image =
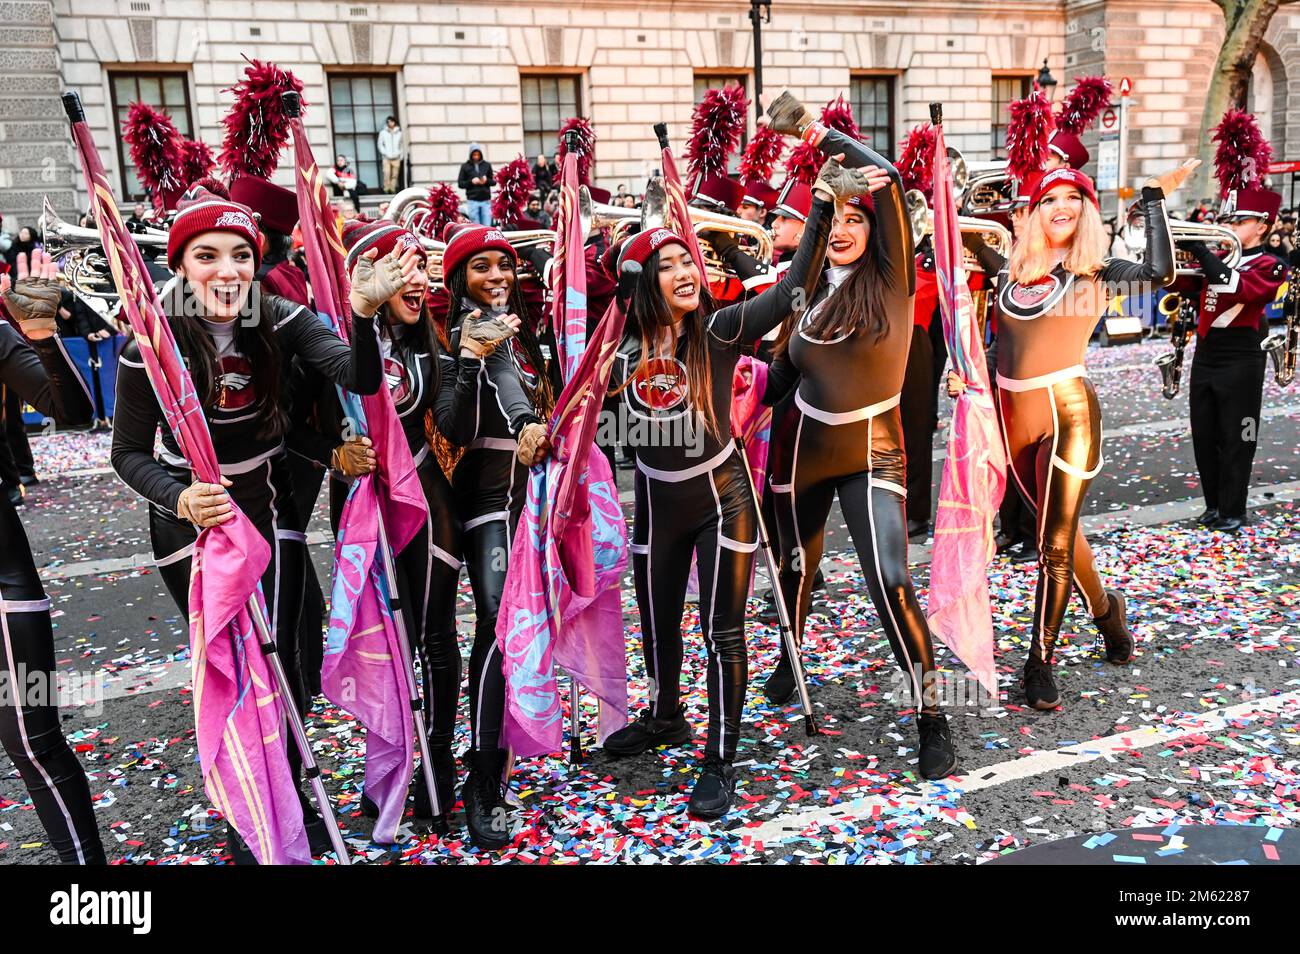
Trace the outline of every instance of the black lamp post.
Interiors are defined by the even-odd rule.
[[[756,113],[756,120],[762,116],[762,106],[760,102],[760,96],[762,92],[762,67],[761,24],[771,22],[771,0],[750,0],[751,9],[749,15],[753,27],[754,71],[754,105]]]
[[[1049,101],[1053,100],[1056,86],[1058,85],[1058,81],[1053,77],[1048,67],[1048,59],[1045,58],[1036,78],[1037,85],[1044,90]]]

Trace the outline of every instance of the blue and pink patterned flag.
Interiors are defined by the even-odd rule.
[[[559,665],[600,701],[599,740],[623,727],[627,722],[626,662],[619,583],[627,564],[626,528],[609,462],[593,441],[625,315],[615,300],[598,325],[590,342],[586,340],[585,256],[577,212],[577,157],[569,153],[564,159],[562,220],[557,232],[557,260],[552,266],[557,341],[561,338],[566,380],[548,427],[552,450],[547,459],[530,473],[526,503],[513,546],[497,624],[497,640],[503,654],[506,683],[505,740],[515,754],[526,757],[558,751],[563,744],[563,712],[555,668]]]
[[[359,396],[339,389],[339,397],[353,432],[371,437],[378,460],[377,470],[352,482],[337,533],[328,635],[322,670],[322,691],[331,701],[353,714],[366,727],[365,792],[379,807],[373,838],[383,845],[395,841],[412,772],[414,723],[410,706],[411,678],[391,608],[391,583],[384,574],[384,546],[398,553],[426,523],[428,512],[418,475],[387,387],[375,395]],[[350,312],[345,255],[339,219],[329,204],[323,174],[315,163],[300,115],[290,119],[294,137],[296,190],[304,251],[315,304],[321,321],[346,340],[348,324],[341,319]]]
[[[933,177],[935,271],[945,340],[953,369],[967,385],[954,406],[936,516],[927,617],[932,629],[966,665],[995,700],[997,692],[991,612],[988,590],[988,566],[995,552],[992,518],[1003,496],[1006,465],[980,331],[974,313],[966,277],[957,208],[941,124],[936,124]]]
[[[199,531],[194,548],[189,596],[191,657],[197,739],[204,787],[214,806],[244,839],[260,864],[311,863],[301,806],[287,760],[285,719],[292,702],[281,698],[271,669],[261,650],[253,615],[270,625],[259,581],[270,560],[270,546],[236,504],[232,521]],[[221,475],[204,411],[141,256],[121,218],[85,119],[73,117],[72,132],[90,195],[90,206],[122,304],[121,313],[133,329],[147,374],[169,429],[197,479],[218,484]]]

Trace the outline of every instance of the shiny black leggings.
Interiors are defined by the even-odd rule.
[[[1102,466],[1101,416],[1097,396],[1087,377],[1071,376],[1040,386],[1026,387],[1028,382],[1009,381],[999,376],[996,395],[1010,477],[1037,519],[1039,563],[1031,653],[1044,662],[1050,662],[1070,597],[1073,580],[1083,595],[1092,617],[1106,614],[1108,600],[1096,570],[1092,552],[1080,528],[1080,517],[1087,488]],[[1050,381],[1050,376],[1030,381]]]
[[[754,501],[739,453],[734,451],[725,461],[699,475],[672,482],[647,475],[639,466],[635,478],[635,520],[631,549],[652,713],[657,718],[670,718],[680,709],[680,681],[683,657],[682,620],[692,553],[696,557],[699,587],[699,617],[708,655],[707,679],[709,724],[706,753],[729,761],[735,757],[748,678],[744,623],[744,614],[757,540]]]
[[[247,473],[233,476],[229,494],[270,545],[272,555],[261,581],[278,652],[286,671],[294,704],[301,716],[308,708],[302,675],[299,641],[299,614],[303,601],[303,572],[306,555],[305,536],[296,529],[287,461],[283,454]],[[161,578],[184,618],[188,620],[192,550],[198,534],[194,525],[152,505],[148,508],[152,547]],[[301,756],[291,739],[288,745],[288,760],[296,780],[301,772]],[[190,473],[177,471],[173,475],[187,484],[191,481]]]
[[[62,862],[70,864],[104,864],[105,854],[96,825],[88,782],[82,767],[68,745],[60,723],[55,680],[56,665],[49,602],[35,568],[27,537],[15,510],[6,497],[0,497],[0,619],[0,742],[27,787],[39,818]]]
[[[792,616],[797,640],[801,640],[810,605],[813,579],[823,553],[826,523],[837,493],[867,588],[898,663],[907,676],[913,704],[933,713],[938,707],[932,638],[909,576],[904,482],[907,474],[897,407],[870,419],[835,425],[808,416],[793,402],[782,412],[770,475],[776,505],[782,593],[787,606],[799,608]]]

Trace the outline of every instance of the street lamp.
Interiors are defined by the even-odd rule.
[[[754,105],[756,113],[756,120],[762,116],[762,106],[760,101],[762,85],[761,23],[771,23],[771,0],[750,0],[751,9],[749,15],[753,27],[754,71]]]
[[[1039,87],[1044,90],[1049,101],[1053,99],[1056,86],[1058,85],[1058,81],[1053,77],[1048,67],[1048,59],[1045,58],[1036,78],[1036,82]]]

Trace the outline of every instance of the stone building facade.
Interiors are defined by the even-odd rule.
[[[391,107],[407,131],[410,181],[453,180],[471,139],[482,143],[496,165],[549,138],[548,127],[571,104],[593,120],[598,135],[596,182],[635,185],[657,165],[651,123],[667,120],[677,143],[686,135],[692,106],[703,87],[736,76],[753,92],[753,40],[745,0],[499,0],[493,5],[389,0],[0,0],[0,207],[9,227],[34,219],[44,193],[66,214],[85,204],[57,97],[61,88],[79,91],[114,185],[129,188],[126,151],[119,146],[118,119],[130,95],[153,95],[162,81],[191,133],[219,147],[220,123],[246,56],[277,62],[304,80],[307,124],[318,157],[368,148],[369,128]],[[822,103],[847,90],[856,107],[874,113],[878,139],[894,146],[912,125],[927,120],[929,101],[943,100],[947,140],[973,160],[991,158],[1008,91],[1028,82],[1046,60],[1062,93],[1075,76],[1096,72],[1132,79],[1129,184],[1194,152],[1205,88],[1223,30],[1221,13],[1209,0],[999,0],[864,2],[849,0],[775,0],[762,33],[765,89],[788,87],[809,102]],[[1255,108],[1265,116],[1278,159],[1300,150],[1300,13],[1282,6],[1270,28],[1252,89]],[[277,178],[290,183],[287,161]]]

